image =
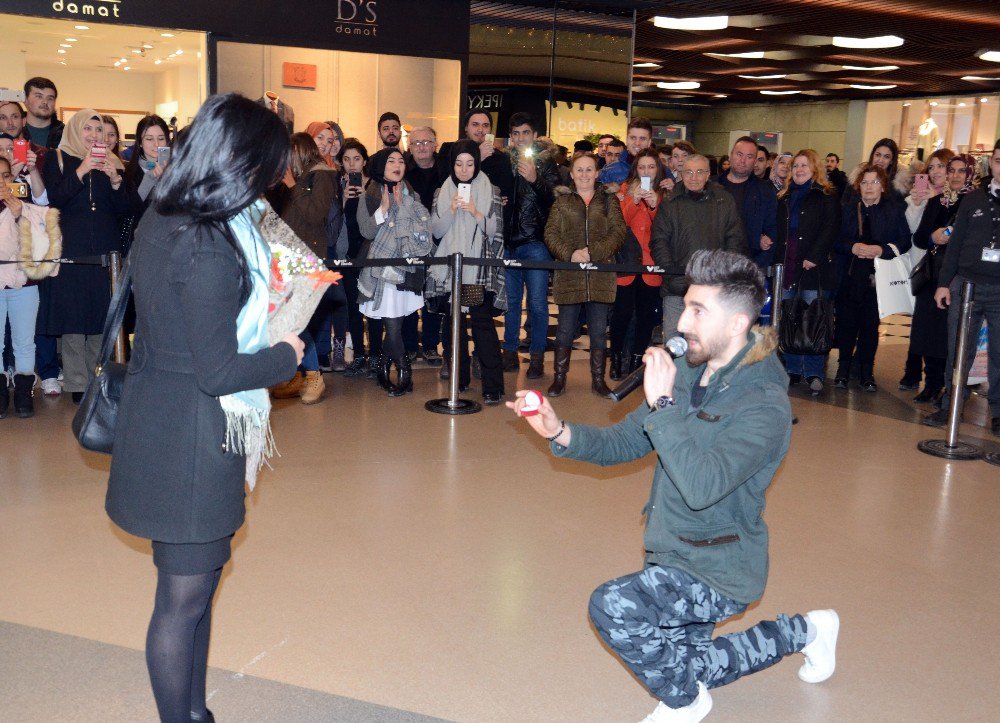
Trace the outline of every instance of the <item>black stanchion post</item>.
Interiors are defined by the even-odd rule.
[[[111,288],[112,296],[119,287],[121,272],[121,260],[120,253],[116,251],[112,251],[108,257]],[[114,361],[122,364],[126,362],[125,353],[125,347],[124,328],[120,328],[114,349]]]
[[[429,400],[425,404],[425,409],[435,413],[450,415],[465,415],[479,412],[482,408],[480,404],[476,402],[459,398],[459,352],[461,321],[461,283],[463,267],[462,254],[456,253],[451,256],[451,344],[452,350],[450,363],[449,398]]]
[[[783,290],[784,264],[778,263],[772,266],[771,283],[772,308],[771,313],[772,325],[777,333],[780,335],[780,326],[782,319],[782,307],[781,303]]]
[[[948,432],[946,440],[925,440],[918,443],[919,450],[930,455],[955,460],[969,460],[983,458],[983,451],[977,447],[959,440],[958,435],[964,401],[964,390],[967,377],[968,343],[970,333],[974,285],[971,281],[966,281],[962,283],[961,296],[961,308],[950,394]]]

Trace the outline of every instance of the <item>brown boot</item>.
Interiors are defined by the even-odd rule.
[[[270,388],[272,397],[276,399],[291,399],[299,396],[304,382],[304,378],[298,371],[292,378],[285,382],[274,386]]]
[[[504,372],[515,372],[519,371],[520,361],[517,351],[512,351],[502,350],[502,367]]]
[[[536,379],[544,376],[544,352],[531,352],[529,366],[526,373],[526,379]]]
[[[557,347],[555,352],[554,375],[554,380],[547,392],[548,396],[553,397],[561,395],[565,389],[570,360],[571,348],[567,347]]]
[[[300,396],[302,404],[315,404],[322,400],[325,394],[326,387],[320,371],[307,371],[305,374],[305,380],[301,389]]]
[[[605,381],[606,349],[591,349],[590,354],[590,367],[592,379],[592,391],[599,396],[609,398],[611,391]]]

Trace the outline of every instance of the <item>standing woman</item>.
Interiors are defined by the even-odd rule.
[[[305,131],[313,140],[318,148],[319,154],[322,160],[329,168],[336,169],[337,167],[335,159],[336,151],[334,151],[335,135],[331,127],[326,122],[312,122],[307,127]]]
[[[807,304],[819,297],[832,298],[835,287],[835,278],[831,255],[840,227],[840,206],[835,187],[829,182],[816,150],[804,148],[791,158],[791,165],[786,184],[778,195],[777,220],[777,232],[775,258],[781,259],[786,268],[783,295],[784,300],[797,295]],[[784,354],[786,369],[793,384],[805,379],[813,396],[817,396],[822,392],[826,369],[827,355],[804,355]]]
[[[251,482],[271,451],[267,387],[292,376],[304,346],[294,333],[270,347],[267,324],[270,253],[257,228],[265,210],[259,196],[282,177],[288,160],[288,135],[281,120],[266,108],[234,94],[211,97],[202,107],[177,149],[169,170],[154,190],[151,208],[139,226],[131,259],[137,314],[135,343],[119,408],[106,507],[111,520],[126,532],[152,540],[153,560],[158,570],[155,604],[146,640],[146,660],[160,719],[168,723],[215,720],[205,705],[205,680],[214,594],[236,530],[244,523],[244,480]],[[208,162],[205,149],[212,148],[226,163]]]
[[[358,257],[372,259],[414,257],[425,256],[434,249],[429,226],[429,212],[421,204],[413,189],[404,181],[405,161],[401,151],[395,148],[385,148],[370,158],[369,165],[372,180],[358,205],[357,218],[360,232],[370,242]],[[382,320],[385,329],[384,358],[378,370],[378,381],[393,398],[413,390],[410,360],[405,351],[402,338],[402,325],[405,317],[423,307],[424,273],[415,273],[410,267],[378,266],[364,268],[359,276],[358,285],[361,312],[367,317]],[[390,382],[389,371],[393,361],[397,366],[399,377],[397,385]]]
[[[573,188],[559,187],[545,229],[545,243],[556,260],[577,263],[611,263],[624,240],[626,229],[620,203],[613,193],[595,187],[597,176],[597,161],[593,154],[585,153],[574,157],[571,169]],[[610,272],[556,270],[553,283],[553,300],[559,306],[554,379],[548,390],[549,396],[560,396],[565,390],[571,352],[571,345],[578,329],[581,310],[586,304],[587,324],[590,340],[590,365],[593,393],[606,398],[611,394],[604,380],[608,318],[616,293],[616,276]]]
[[[120,217],[129,212],[129,196],[122,177],[123,165],[114,153],[93,155],[92,149],[95,143],[104,143],[105,135],[100,115],[92,109],[82,109],[67,122],[58,149],[46,154],[43,178],[50,204],[61,212],[60,224],[63,235],[63,253],[65,257],[96,256],[121,250]],[[43,280],[39,285],[40,301],[38,334],[62,337],[62,355],[65,390],[72,392],[74,403],[80,401],[95,367],[100,349],[102,332],[111,294],[108,270],[100,265],[63,264],[58,275]]]
[[[120,132],[116,121],[111,115],[102,115],[101,119],[104,130],[104,143],[108,146],[108,150],[121,160],[120,143]]]
[[[849,206],[853,207],[859,201],[859,193],[856,189],[858,179],[865,168],[871,166],[879,167],[886,174],[886,187],[883,191],[886,199],[902,204],[910,192],[913,180],[908,167],[901,167],[899,163],[899,149],[897,143],[888,137],[878,140],[873,146],[868,161],[856,167],[849,177],[849,184],[845,191],[842,201],[845,209]]]
[[[450,154],[451,174],[435,195],[431,226],[434,237],[442,239],[433,255],[444,258],[458,252],[467,258],[503,258],[502,207],[499,190],[481,170],[479,145],[470,140],[461,140],[452,145]],[[501,267],[464,265],[462,285],[482,286],[484,290],[482,304],[462,308],[459,357],[459,387],[469,387],[471,375],[471,367],[466,340],[466,312],[471,319],[471,332],[480,365],[484,404],[497,405],[503,400],[504,386],[500,340],[493,319],[495,307],[506,309],[505,276]],[[429,274],[437,290],[445,294],[450,288],[450,266],[430,266]],[[458,192],[459,183],[471,186],[468,200],[463,199]]]
[[[946,175],[947,180],[943,191],[928,200],[919,224],[912,238],[914,245],[927,250],[930,280],[916,295],[910,335],[910,352],[916,356],[918,373],[921,359],[925,373],[924,387],[913,400],[919,402],[936,402],[943,392],[945,385],[945,367],[948,348],[947,325],[948,313],[946,309],[939,309],[934,299],[938,275],[942,267],[953,224],[964,195],[975,189],[975,159],[966,153],[951,157],[947,164]],[[937,151],[932,155],[929,165],[934,162]]]
[[[138,124],[136,130],[136,143],[125,170],[125,180],[130,198],[133,232],[128,240],[129,247],[136,227],[150,204],[152,190],[161,178],[166,166],[167,159],[159,159],[159,148],[169,148],[169,129],[164,119],[156,115],[143,117]]]
[[[662,278],[659,274],[618,275],[617,290],[610,324],[611,344],[611,379],[618,381],[641,363],[641,356],[649,345],[653,330],[662,317],[660,289]],[[654,265],[649,245],[653,216],[667,193],[660,183],[664,176],[657,151],[651,147],[638,154],[634,160],[628,176],[617,194],[623,216],[628,228],[625,244],[637,242],[641,258],[626,258],[627,262],[646,265]],[[634,318],[635,322],[634,340],[630,356],[625,344],[628,330]],[[643,178],[647,178],[650,190],[643,190]]]
[[[836,334],[839,351],[838,368],[834,383],[836,388],[847,388],[853,359],[857,356],[860,372],[861,388],[868,392],[877,392],[874,376],[874,364],[878,343],[879,314],[874,277],[874,258],[890,259],[909,250],[911,241],[902,203],[893,200],[888,192],[889,182],[883,167],[871,163],[861,169],[853,185],[856,202],[843,208],[841,235],[835,250],[844,260],[845,272],[841,279],[836,308]],[[896,245],[895,252],[888,244]]]

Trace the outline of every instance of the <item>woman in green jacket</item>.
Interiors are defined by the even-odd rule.
[[[571,168],[572,189],[563,187],[556,189],[556,199],[551,209],[545,231],[545,243],[556,260],[585,264],[611,263],[624,241],[626,226],[617,198],[597,186],[597,159],[592,153],[575,156]],[[587,322],[590,340],[590,362],[593,392],[606,398],[611,393],[604,380],[605,369],[608,316],[616,295],[616,275],[612,272],[604,272],[557,270],[554,275],[553,298],[559,309],[554,381],[548,390],[548,396],[558,396],[564,392],[569,365],[572,342],[579,324],[581,310],[586,304]]]

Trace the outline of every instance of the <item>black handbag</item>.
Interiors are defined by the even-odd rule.
[[[111,453],[115,435],[119,405],[127,372],[127,365],[111,361],[114,346],[121,327],[131,290],[132,277],[130,261],[126,261],[125,268],[118,287],[111,302],[105,323],[98,365],[89,383],[79,407],[72,421],[72,430],[81,446],[88,450],[107,454]]]
[[[801,297],[801,286],[797,284],[795,296],[781,301],[782,311],[782,318],[779,331],[780,337],[780,347],[783,353],[794,355],[822,355],[829,352],[834,342],[834,302],[823,297],[822,288],[818,290],[819,296],[808,304]]]
[[[926,252],[919,262],[914,266],[909,277],[911,294],[916,296],[925,289],[930,286],[936,287],[940,268],[943,263],[943,257],[944,253],[935,246]]]

